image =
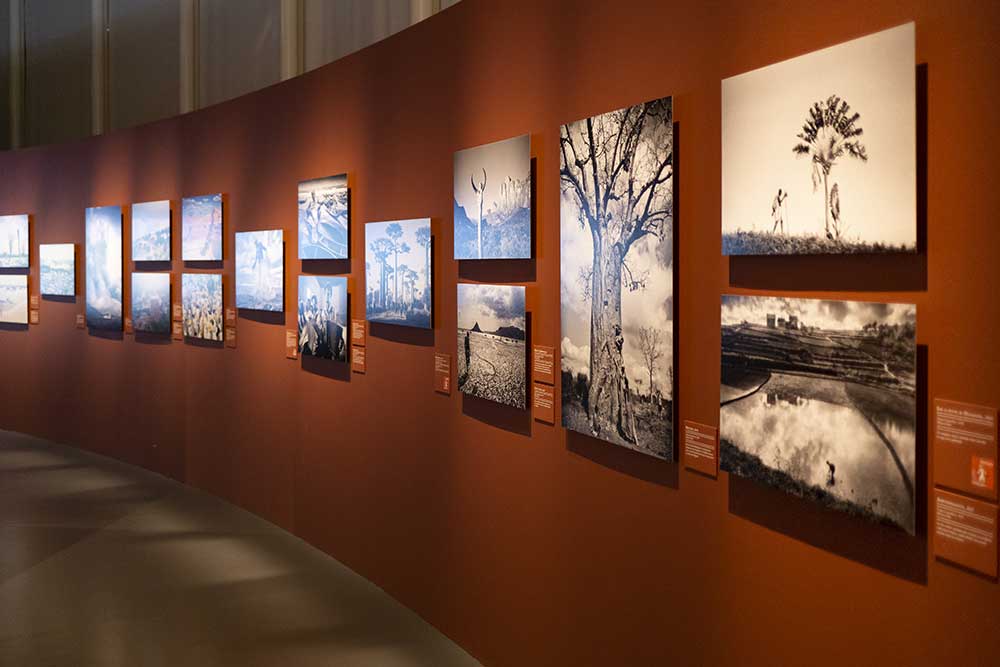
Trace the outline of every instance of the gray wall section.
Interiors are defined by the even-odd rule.
[[[321,66],[382,39],[411,25],[411,0],[340,0],[333,2],[326,0],[304,0],[304,65],[306,70]]]
[[[180,0],[110,0],[108,22],[110,27],[108,56],[109,70],[108,92],[109,104],[109,123],[111,128],[127,127],[175,115],[180,112]]]
[[[24,5],[26,66],[24,110],[24,145],[32,145],[68,141],[89,135],[91,130],[91,78],[92,58],[91,35],[91,3],[84,0],[68,2],[64,0],[25,0]]]
[[[226,100],[280,81],[280,52],[281,10],[280,3],[273,0],[242,0],[238,3],[227,0],[202,0],[200,4],[199,29],[199,105],[205,106]]]
[[[10,0],[0,0],[0,149],[9,149],[11,136],[10,129]]]

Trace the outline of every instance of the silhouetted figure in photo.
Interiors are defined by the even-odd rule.
[[[833,219],[833,229],[837,237],[839,237],[841,232],[840,221],[840,208],[839,187],[838,183],[835,182],[830,193],[830,199],[829,203],[830,207],[830,212]],[[834,237],[829,230],[827,235],[832,241]]]
[[[471,362],[471,355],[470,332],[466,331],[464,342],[464,350],[467,373]]]
[[[784,192],[780,188],[772,203],[772,217],[774,221],[772,229],[772,234],[780,228],[782,235],[784,232],[784,218],[783,209],[784,203],[788,196],[788,193]]]

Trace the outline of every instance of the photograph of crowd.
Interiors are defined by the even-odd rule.
[[[299,350],[300,354],[346,362],[347,356],[348,301],[347,279],[342,277],[305,276],[300,275],[298,285],[298,330]]]
[[[217,341],[223,341],[223,302],[222,279],[221,274],[197,273],[183,273],[182,278],[182,301],[183,333],[185,337]]]

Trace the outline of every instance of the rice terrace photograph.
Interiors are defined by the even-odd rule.
[[[917,252],[916,182],[917,174],[915,27],[910,23],[722,80],[722,253],[726,255],[830,254]]]
[[[161,334],[169,334],[171,330],[171,275],[167,273],[150,273],[132,272],[131,314],[134,331]]]
[[[56,296],[74,296],[76,292],[76,285],[75,244],[71,243],[63,244],[39,244],[39,258],[40,294]]]
[[[349,255],[349,194],[347,173],[338,175],[300,182],[298,186],[298,259],[347,259]]]
[[[235,233],[236,277],[236,308],[279,312],[284,312],[284,253],[283,230],[273,230],[246,232]]]
[[[561,381],[562,424],[565,428],[662,459],[673,459],[673,309],[674,167],[672,99],[667,97],[562,125],[560,132],[560,171]]]
[[[21,215],[6,215],[0,216],[0,268],[29,268],[29,215],[23,214]]]
[[[183,273],[182,278],[182,315],[183,335],[188,338],[196,338],[211,341],[223,341],[223,301],[222,278],[221,274],[199,273]]]
[[[223,261],[223,203],[221,194],[213,194],[186,198],[182,199],[182,261]]]
[[[133,204],[131,208],[132,232],[132,261],[169,261],[171,257],[171,209],[169,200],[156,201]]]
[[[123,267],[122,214],[120,206],[86,208],[85,231],[86,308],[86,323],[88,328],[103,330],[121,330],[123,322]]]
[[[521,409],[526,408],[526,329],[525,286],[460,283],[457,287],[458,335],[458,388],[462,393]]]
[[[343,362],[347,360],[348,303],[347,278],[299,275],[298,288],[298,334],[300,354]]]
[[[28,276],[21,275],[0,274],[0,322],[15,324],[28,324]]]
[[[916,306],[907,304],[723,295],[721,307],[722,358],[720,398],[720,469],[847,513],[915,533],[916,415]]]
[[[522,259],[531,257],[531,174],[530,135],[526,135],[456,152],[454,159],[454,258],[459,260],[476,259]]]
[[[431,254],[432,248],[431,223],[429,218],[367,223],[365,229],[366,316],[370,322],[400,325],[421,328],[432,328],[432,286],[433,280]]]

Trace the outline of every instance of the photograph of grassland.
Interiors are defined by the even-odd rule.
[[[722,355],[720,405],[721,469],[760,482],[841,511],[915,532],[916,310],[914,305],[748,296],[722,296]]]

